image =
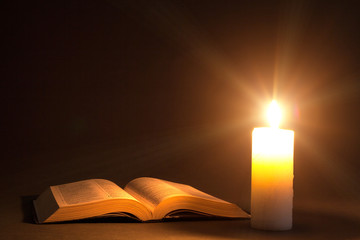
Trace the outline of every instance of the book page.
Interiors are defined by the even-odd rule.
[[[120,187],[114,183],[108,180],[102,179],[94,179],[94,180],[102,189],[106,191],[109,196],[109,197],[114,198],[128,199],[132,199],[137,201],[136,199]]]
[[[188,185],[172,182],[167,181],[163,180],[166,182],[170,185],[176,188],[189,195],[200,198],[207,199],[213,201],[225,203],[229,203],[228,202],[203,192],[195,188]]]
[[[237,218],[242,217],[248,218],[250,216],[236,205],[232,203],[225,201],[205,193],[188,185],[152,178],[144,177],[146,178],[139,178],[132,181],[125,187],[125,190],[131,194],[145,205],[151,206],[151,208],[153,219],[162,219],[169,215],[168,218],[172,218],[174,214],[172,213],[187,212],[194,212],[212,216]]]
[[[109,199],[115,198],[119,198],[134,199],[133,197],[115,184],[110,181],[101,179],[91,179],[89,180],[85,180],[72,183],[64,184],[51,187],[57,202],[58,202],[59,206],[64,206],[78,204],[82,204]]]
[[[161,202],[166,198],[173,196],[179,196],[188,195],[188,194],[174,186],[171,185],[166,181],[154,178],[147,177],[138,178],[133,180],[125,186],[125,190],[136,198],[141,202],[151,209],[153,209]]]

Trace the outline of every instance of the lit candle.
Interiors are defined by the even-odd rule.
[[[281,129],[278,128],[281,118],[281,111],[275,100],[271,102],[268,112],[268,117],[271,127],[255,128],[252,134],[252,166],[251,189],[251,227],[266,230],[288,230],[292,228],[293,189],[293,162],[294,140],[294,131]]]

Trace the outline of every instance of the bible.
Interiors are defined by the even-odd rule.
[[[36,216],[37,223],[45,223],[69,221],[96,217],[117,216],[125,216],[133,218],[143,222],[160,220],[170,218],[178,218],[186,213],[195,213],[204,216],[231,218],[249,218],[248,214],[236,205],[210,195],[187,185],[149,177],[141,177],[131,181],[123,188],[108,180],[102,179],[92,179],[59,185],[49,187],[33,202]]]

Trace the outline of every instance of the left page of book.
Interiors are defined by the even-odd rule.
[[[39,223],[48,222],[54,222],[74,220],[92,217],[115,215],[126,215],[130,214],[134,216],[138,219],[144,221],[151,219],[152,215],[151,211],[135,198],[114,183],[110,181],[102,179],[91,179],[60,185],[52,186],[45,191],[34,201],[34,205],[38,220]]]
[[[54,195],[54,196],[60,207],[78,204],[82,204],[99,201],[103,200],[116,198],[125,199],[129,199],[137,201],[136,199],[114,183],[108,180],[102,179],[92,179],[88,180],[85,180],[72,183],[63,184],[61,185],[51,186],[51,189]]]

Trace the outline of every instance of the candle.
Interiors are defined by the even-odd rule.
[[[281,117],[281,111],[276,102],[272,100],[268,112],[268,117],[271,127],[255,128],[252,134],[252,164],[251,187],[251,227],[266,230],[288,230],[292,228],[293,189],[293,161],[294,139],[294,131],[281,129],[278,128]]]

